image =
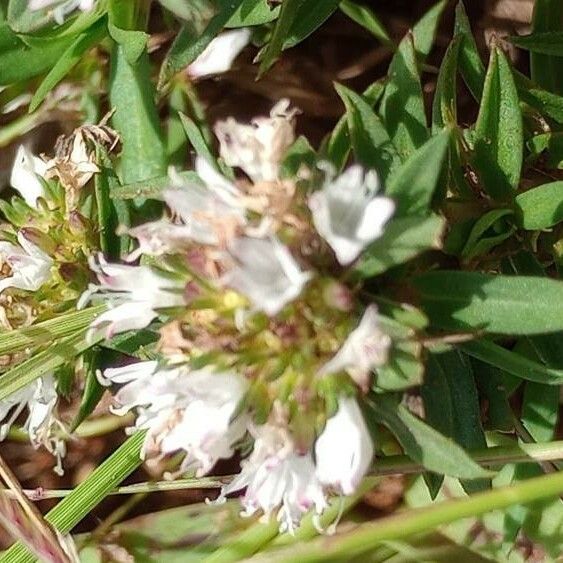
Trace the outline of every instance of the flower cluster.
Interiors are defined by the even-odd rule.
[[[179,475],[193,469],[198,476],[209,472],[218,460],[230,458],[236,449],[249,450],[244,444],[253,443],[252,452],[242,463],[241,473],[221,491],[221,497],[246,488],[242,501],[246,515],[261,511],[267,517],[276,511],[281,530],[292,531],[310,509],[318,515],[327,507],[329,493],[352,495],[371,464],[374,448],[359,405],[361,393],[370,387],[373,372],[386,363],[393,341],[382,327],[376,305],[363,306],[356,289],[343,282],[346,267],[353,263],[370,243],[380,237],[395,208],[391,199],[378,195],[377,175],[354,165],[339,176],[326,166],[307,172],[312,184],[318,180],[321,188],[310,193],[293,178],[283,176],[282,160],[294,140],[295,112],[284,99],[275,105],[269,115],[244,124],[230,118],[214,125],[222,161],[214,163],[197,156],[195,167],[199,182],[171,172],[170,185],[161,194],[168,211],[163,218],[128,229],[128,233],[139,245],[127,258],[128,264],[109,264],[101,255],[91,258],[90,265],[99,282],[86,290],[79,305],[101,300],[109,308],[92,323],[89,334],[109,338],[118,333],[160,325],[160,359],[105,370],[100,380],[116,389],[115,413],[136,412],[135,428],[147,432],[141,456],[157,458],[182,453]]]
[[[37,321],[53,318],[58,312],[74,308],[80,296],[86,290],[90,274],[88,260],[98,249],[96,228],[92,218],[97,212],[88,200],[92,192],[84,188],[99,170],[94,161],[94,144],[111,149],[115,147],[117,136],[104,125],[80,127],[69,137],[59,138],[54,157],[47,160],[34,155],[23,145],[18,149],[10,177],[11,186],[18,194],[10,203],[2,202],[2,209],[10,222],[0,225],[0,326],[6,331],[28,326]],[[66,452],[64,427],[56,415],[58,399],[56,373],[48,373],[0,401],[0,441],[4,439],[21,413],[27,410],[27,418],[23,426],[34,448],[42,446],[56,457],[55,472],[62,473],[62,459]],[[9,366],[23,359],[29,354],[25,351],[2,358],[4,366]]]

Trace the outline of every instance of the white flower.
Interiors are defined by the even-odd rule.
[[[34,291],[38,290],[51,276],[52,259],[39,248],[26,239],[24,235],[20,232],[17,236],[19,246],[13,244],[6,241],[0,241],[0,264],[4,273],[8,268],[9,272],[7,276],[0,280],[0,293],[8,288],[12,287],[23,290]]]
[[[131,262],[136,260],[143,255],[150,256],[159,256],[177,252],[187,247],[193,240],[193,228],[190,226],[175,224],[166,219],[151,222],[126,230],[131,237],[138,239],[139,246],[132,252],[128,254],[125,260]]]
[[[37,199],[45,196],[44,186],[39,177],[44,177],[47,169],[47,164],[40,158],[32,154],[26,147],[22,145],[18,148],[11,173],[10,184],[24,199],[29,206],[33,208],[37,208]]]
[[[179,469],[180,474],[193,467],[199,477],[209,472],[218,460],[229,458],[234,454],[233,445],[241,439],[246,431],[247,415],[243,413],[237,415],[237,410],[248,388],[248,382],[235,372],[213,372],[209,367],[190,372],[186,367],[158,369],[156,362],[142,362],[134,365],[105,371],[104,377],[114,383],[126,383],[116,394],[115,399],[120,408],[113,410],[119,414],[140,406],[135,425],[137,429],[146,429],[147,433],[142,452],[142,457],[155,452],[164,455],[185,451],[186,455]]]
[[[125,331],[144,328],[158,316],[158,309],[181,306],[185,304],[183,294],[184,284],[176,279],[172,279],[160,274],[153,268],[146,266],[133,266],[107,263],[101,253],[97,259],[89,259],[90,267],[97,275],[100,285],[91,285],[87,291],[82,295],[77,306],[81,309],[95,294],[100,292],[102,300],[106,301],[110,308],[94,320],[90,327],[89,338],[99,329],[105,329],[105,337],[109,339],[114,335]]]
[[[259,117],[252,120],[251,124],[240,124],[232,117],[216,123],[214,130],[220,144],[220,154],[227,165],[241,168],[253,182],[266,182],[278,180],[279,166],[285,153],[295,139],[293,120],[296,110],[289,110],[289,100],[283,99],[272,108],[269,117]]]
[[[368,388],[371,370],[385,364],[387,360],[392,339],[379,328],[377,305],[371,304],[366,310],[357,328],[351,332],[342,347],[334,357],[320,369],[319,375],[325,375],[346,370],[358,385],[364,389]]]
[[[310,452],[300,456],[294,449],[292,441],[285,430],[272,424],[266,424],[250,429],[255,438],[254,448],[248,459],[243,462],[241,473],[234,478],[232,482],[222,488],[219,501],[223,500],[227,495],[247,487],[242,501],[245,516],[250,516],[259,510],[263,511],[265,519],[269,518],[277,510],[277,518],[280,523],[280,531],[294,533],[295,528],[299,526],[302,516],[313,508],[318,516],[328,507],[322,486],[315,475],[315,467]]]
[[[335,179],[329,179],[321,190],[312,194],[309,199],[309,205],[316,230],[328,243],[334,251],[340,264],[347,265],[353,262],[361,253],[366,246],[381,236],[385,225],[394,213],[395,205],[390,198],[374,195],[379,187],[378,177],[374,171],[365,172],[361,166],[355,164]]]
[[[63,1],[59,0],[30,0],[28,6],[31,11],[54,7],[53,14],[54,19],[60,26],[64,22],[64,18],[75,10],[78,9],[84,12],[92,10],[95,5],[95,0],[67,0]]]
[[[277,238],[257,239],[246,237],[241,237],[233,240],[228,249],[236,264],[223,276],[223,283],[246,296],[252,304],[255,310],[260,310],[271,316],[276,315],[287,304],[299,296],[305,285],[312,277],[312,273],[302,271],[290,252]]]
[[[188,74],[192,79],[199,78],[222,73],[228,71],[239,54],[250,41],[251,33],[250,28],[241,28],[224,32],[220,34],[210,42],[203,52],[188,66],[187,70]]]
[[[356,400],[350,397],[340,397],[337,413],[327,420],[325,428],[315,443],[316,475],[321,483],[345,495],[350,495],[354,492],[369,469],[374,453],[373,443],[362,414]]]
[[[188,239],[201,244],[217,245],[229,236],[239,227],[245,224],[245,210],[240,193],[236,187],[219,173],[203,157],[197,157],[195,165],[195,170],[204,183],[205,187],[193,182],[188,184],[177,179],[179,186],[164,191],[163,198],[174,214],[181,218],[183,224],[170,231],[174,236],[184,240]]]
[[[66,447],[64,441],[55,435],[56,430],[62,428],[62,424],[56,419],[54,412],[57,402],[56,385],[52,375],[46,375],[35,380],[31,383],[0,401],[0,440],[4,439],[15,421],[27,406],[28,416],[22,428],[28,433],[29,439],[34,448],[44,447],[56,457],[57,462],[54,469],[56,473],[62,474],[62,459],[66,453]]]

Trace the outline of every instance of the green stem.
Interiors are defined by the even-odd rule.
[[[534,478],[511,486],[476,494],[470,497],[442,502],[428,507],[401,512],[386,518],[360,525],[351,532],[335,537],[317,539],[298,546],[292,545],[290,549],[285,549],[277,554],[269,554],[263,561],[295,562],[306,563],[311,562],[347,560],[372,551],[383,541],[398,539],[431,531],[442,525],[465,518],[478,516],[493,510],[504,509],[515,504],[526,504],[542,499],[559,496],[563,491],[563,472]],[[262,559],[259,557],[252,560],[257,562]]]
[[[83,439],[106,435],[118,429],[129,425],[133,423],[135,417],[131,414],[123,416],[111,415],[101,416],[92,420],[85,421],[73,432],[71,436],[76,436]],[[13,426],[8,433],[7,439],[18,442],[27,442],[30,436],[19,426]],[[68,437],[68,434],[61,433],[61,438],[64,439]]]
[[[540,444],[523,444],[503,446],[496,446],[471,452],[472,459],[481,464],[494,466],[510,463],[537,463],[541,461],[563,460],[563,440]],[[108,493],[108,495],[122,495],[179,490],[204,489],[216,489],[231,481],[234,476],[224,476],[220,477],[210,477],[139,483],[119,487]],[[387,456],[376,462],[375,470],[362,486],[361,490],[374,478],[381,476],[397,474],[415,474],[425,471],[424,467],[414,462],[404,455]],[[72,493],[73,489],[42,490],[40,494],[34,489],[24,491],[35,500],[39,500],[66,497]],[[117,427],[116,421],[107,416],[107,425],[113,424]],[[85,422],[78,430],[86,425]],[[98,435],[92,432],[91,436]]]

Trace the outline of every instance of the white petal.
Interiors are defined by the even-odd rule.
[[[372,440],[356,400],[350,397],[340,397],[338,411],[334,416],[328,419],[325,428],[315,444],[316,466],[316,474],[318,478],[324,485],[329,486],[346,495],[353,494],[370,467],[374,452]]]
[[[229,250],[238,263],[224,277],[224,283],[248,297],[255,309],[260,310],[271,316],[275,315],[290,302],[298,297],[306,284],[312,277],[311,272],[303,272],[286,247],[278,239],[255,239],[247,237],[242,237],[234,240]]]
[[[357,328],[351,332],[342,347],[332,359],[323,366],[319,373],[323,375],[334,373],[346,370],[361,387],[365,387],[368,382],[370,371],[386,363],[391,345],[391,339],[387,334],[383,333],[379,325],[377,307],[372,304],[366,310]]]
[[[202,53],[188,66],[187,71],[190,77],[194,79],[222,73],[229,70],[238,55],[250,41],[251,33],[250,28],[240,28],[222,33],[212,40]]]
[[[395,209],[395,204],[390,198],[382,197],[376,197],[367,204],[363,217],[357,228],[357,237],[367,243],[371,243],[382,235],[384,231],[384,227],[389,220],[393,216]]]
[[[335,179],[329,174],[322,190],[310,195],[309,206],[316,230],[324,238],[334,251],[339,263],[347,266],[358,257],[366,246],[382,235],[384,226],[393,214],[395,208],[393,201],[385,197],[373,197],[378,187],[378,176],[372,171],[365,173],[361,166],[355,164]]]
[[[11,174],[10,181],[11,186],[21,195],[30,207],[36,208],[38,197],[45,197],[45,193],[43,185],[38,176],[44,176],[47,165],[43,160],[33,155],[27,148],[22,145],[18,149],[14,162]]]

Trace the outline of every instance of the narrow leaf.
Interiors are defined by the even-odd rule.
[[[122,46],[114,45],[111,58],[112,63],[109,88],[111,106],[116,109],[111,122],[120,135],[123,147],[121,155],[121,177],[124,184],[145,180],[165,175],[167,167],[166,153],[154,98],[154,90],[150,76],[150,66],[146,50],[134,64],[130,63]]]
[[[348,126],[353,147],[356,157],[365,167],[375,169],[380,175],[384,183],[392,172],[397,168],[400,162],[396,151],[382,122],[364,99],[353,91],[337,83],[335,87],[346,107]]]
[[[414,285],[418,289],[421,302],[432,323],[437,327],[448,329],[483,330],[490,333],[505,334],[540,334],[563,330],[563,282],[546,278],[527,276],[504,276],[462,271],[437,271],[424,274],[415,278]]]
[[[390,137],[400,157],[404,161],[428,139],[428,132],[423,97],[412,34],[407,34],[399,46],[398,50],[393,58],[388,71],[388,81],[381,104],[380,113]]]
[[[474,479],[490,477],[492,473],[482,468],[459,446],[452,440],[444,436],[413,414],[403,404],[398,404],[388,395],[375,395],[370,398],[373,416],[381,421],[394,434],[405,450],[406,454],[429,470],[437,473],[465,479]]]
[[[510,200],[519,184],[523,158],[523,125],[518,95],[509,63],[500,49],[494,48],[492,52],[485,82],[480,109],[475,128],[475,152],[474,163],[486,191],[494,198],[500,200]]]
[[[430,209],[430,204],[440,178],[442,168],[448,149],[451,138],[451,131],[447,129],[430,139],[404,162],[394,173],[390,179],[386,191],[387,195],[394,198],[397,204],[396,216],[401,216],[412,214],[427,214]]]
[[[539,383],[551,385],[561,385],[563,382],[563,369],[557,369],[549,368],[537,362],[535,362],[521,355],[506,349],[487,340],[482,340],[478,341],[473,341],[461,344],[460,346],[463,351],[475,358],[509,373],[519,378]]]
[[[53,89],[70,71],[82,58],[87,51],[100,42],[105,37],[107,30],[105,19],[100,19],[93,27],[77,37],[73,43],[68,47],[38,87],[34,94],[29,106],[29,112],[33,112]]]

